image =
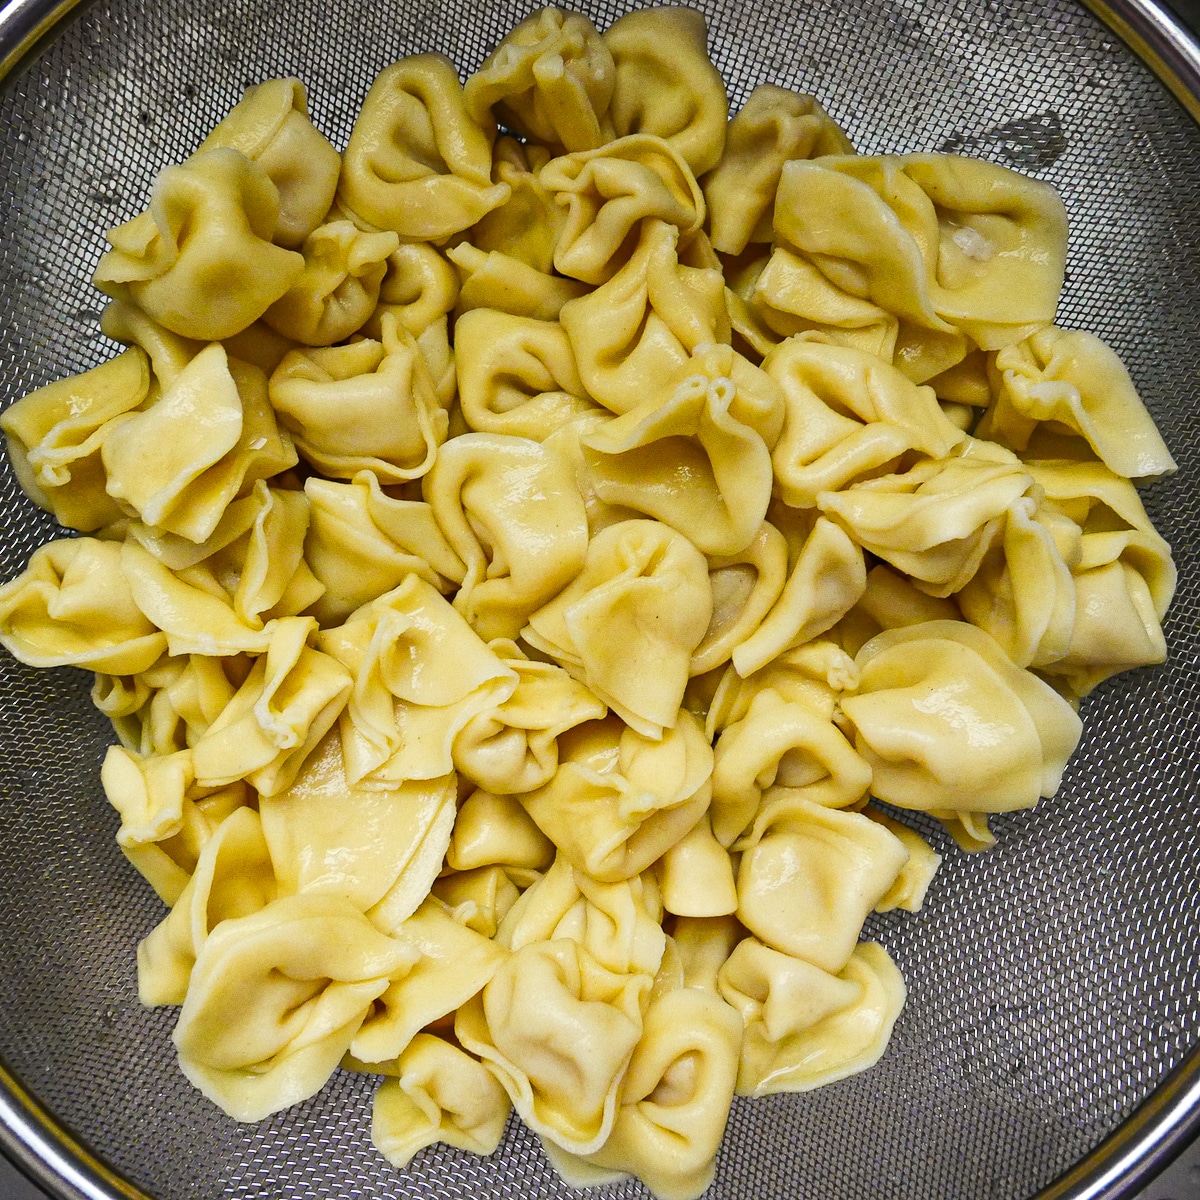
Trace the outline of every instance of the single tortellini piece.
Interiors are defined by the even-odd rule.
[[[801,791],[781,794],[762,806],[748,833],[739,843],[742,853],[738,877],[738,920],[767,945],[834,973],[842,970],[854,950],[865,919],[893,886],[910,853],[898,836],[861,814],[813,804]]]
[[[483,639],[516,638],[531,614],[558,593],[583,567],[588,541],[586,512],[569,463],[551,449],[532,440],[499,434],[465,433],[446,443],[424,482],[422,491],[448,541],[467,568],[453,604]]]
[[[258,814],[250,807],[239,807],[222,822],[200,852],[194,873],[169,913],[137,947],[139,1000],[147,1007],[184,1004],[195,959],[213,929],[223,921],[248,916],[259,911],[278,896],[273,866]]]
[[[627,263],[608,281],[589,294],[564,303],[558,316],[570,339],[583,384],[592,398],[619,415],[639,406],[661,389],[664,381],[683,369],[697,347],[730,340],[722,276],[717,269],[681,265],[677,252],[678,228],[658,219],[643,220],[637,246]]]
[[[808,258],[839,287],[921,327],[935,331],[956,331],[985,351],[1012,345],[1052,322],[1065,274],[1066,218],[1061,199],[1051,187],[994,164],[947,154],[915,154],[903,156],[830,156],[814,162],[792,161],[783,168],[774,217],[777,239]],[[970,347],[965,340],[939,371],[962,359]],[[845,213],[855,214],[852,225],[844,221]]]
[[[296,250],[325,217],[333,201],[341,166],[340,155],[309,120],[306,87],[296,78],[276,78],[247,88],[241,100],[204,140],[197,153],[220,147],[233,148],[260,165],[279,191],[280,209],[273,239],[280,246]]]
[[[770,378],[727,346],[709,346],[673,374],[678,381],[665,399],[659,394],[581,438],[593,486],[600,500],[647,514],[684,533],[700,551],[717,556],[737,555],[748,547],[760,529],[771,498],[773,480],[769,444],[777,436],[783,419],[782,398]]]
[[[18,400],[0,416],[0,427],[5,433],[9,459],[23,491],[41,507],[51,512],[60,524],[90,533],[122,517],[122,511],[106,490],[106,477],[100,454],[101,445],[114,419],[139,408],[149,396],[151,377],[147,356],[141,349],[131,348],[100,366],[42,387]]]
[[[317,645],[349,668],[356,683],[340,725],[348,780],[354,784],[369,776],[372,783],[385,783],[438,778],[453,771],[452,748],[456,735],[475,716],[513,694],[518,678],[468,625],[462,616],[428,583],[411,573],[398,587],[358,609],[343,626],[320,633]]]
[[[464,420],[472,431],[528,438],[540,442],[562,425],[584,413],[602,411],[587,397],[567,334],[558,323],[509,314],[493,309],[480,308],[463,313],[455,324],[459,397]]]
[[[235,149],[217,148],[198,154],[183,164],[166,167],[154,181],[149,211],[106,234],[112,248],[102,256],[94,278],[95,285],[115,298],[129,298],[169,330],[186,337],[214,341],[233,336],[248,327],[291,287],[304,269],[303,255],[272,244],[280,209],[279,192],[263,168]]]
[[[844,527],[856,543],[908,575],[933,597],[947,597],[965,586],[978,570],[988,550],[1003,532],[1008,510],[1030,491],[1034,482],[1023,465],[1010,453],[973,440],[964,451],[946,458],[922,460],[905,472],[861,481],[841,491],[824,491],[817,496],[817,508]]]
[[[500,251],[539,272],[552,272],[554,252],[566,215],[540,176],[541,170],[551,159],[551,152],[534,144],[523,144],[506,135],[498,139],[493,150],[493,179],[510,187],[509,200],[484,216],[466,235],[470,246],[484,252]]]
[[[439,1023],[481,991],[509,956],[506,948],[459,923],[439,898],[428,896],[404,921],[391,921],[377,911],[369,914],[377,926],[414,951],[414,960],[409,968],[399,972],[380,996],[351,1044],[351,1054],[361,1062],[384,1063],[394,1060],[423,1028]]]
[[[709,558],[709,576],[713,599],[713,615],[704,639],[693,656],[690,672],[694,677],[716,670],[728,662],[736,650],[754,634],[781,596],[788,579],[788,544],[783,535],[771,523],[763,522],[750,544],[737,554]]]
[[[185,799],[193,787],[195,776],[190,750],[146,757],[129,752],[122,747],[114,746],[107,751],[101,771],[101,781],[106,797],[122,819],[116,838],[120,846],[132,848],[169,839],[181,831]]]
[[[543,321],[556,321],[567,302],[585,295],[590,289],[585,284],[558,276],[498,250],[485,251],[467,242],[463,242],[447,250],[447,256],[458,270],[461,282],[457,311],[461,314],[477,308],[488,308],[515,315]]]
[[[120,566],[137,606],[151,623],[165,634],[167,651],[174,656],[191,655],[224,656],[265,653],[272,639],[274,622],[246,621],[240,617],[229,594],[211,572],[202,565],[175,572],[130,537],[119,548]]]
[[[462,580],[466,570],[436,522],[431,506],[424,502],[396,498],[384,491],[377,476],[372,471],[359,471],[348,484],[311,477],[305,481],[304,493],[310,501],[311,517],[304,544],[305,562],[326,589],[309,611],[325,626],[339,624],[365,603],[398,586],[408,574],[415,574],[445,593]]]
[[[744,677],[738,674],[735,663],[724,670],[713,691],[706,712],[706,731],[711,740],[735,722],[744,719],[755,697],[765,690],[774,690],[784,701],[802,704],[827,720],[833,720],[837,714],[840,695],[858,686],[859,674],[852,657],[832,639],[815,639],[810,642],[784,651],[764,666]]]
[[[380,285],[378,304],[362,328],[364,335],[378,339],[382,334],[383,318],[386,313],[393,314],[401,327],[418,339],[453,310],[459,295],[459,278],[454,266],[433,246],[418,242],[400,244],[389,256],[386,270]]]
[[[1112,473],[1099,462],[1032,462],[1028,468],[1045,496],[1042,510],[1055,510],[1074,523],[1079,533],[1078,558],[1071,562],[1075,594],[1074,619],[1065,655],[1043,669],[1064,681],[1073,693],[1080,696],[1118,671],[1166,660],[1167,647],[1160,626],[1174,593],[1177,575],[1170,547],[1154,528],[1132,483]],[[1041,511],[1040,518],[1044,523],[1048,513]]]
[[[35,550],[22,574],[0,588],[0,642],[20,661],[34,667],[77,666],[113,675],[134,675],[151,667],[167,649],[166,638],[142,611],[123,569],[121,547],[115,543],[89,538],[54,540]]]
[[[866,644],[855,658],[862,676],[855,694],[842,699],[842,709],[853,727],[856,748],[872,766],[872,795],[898,807],[930,811],[996,812],[1032,807],[1040,796],[1054,796],[1083,726],[1071,705],[1037,676],[1012,664],[992,637],[964,622],[934,621],[885,631]]]
[[[552,6],[540,9],[510,30],[464,87],[465,106],[480,125],[493,120],[493,112],[506,125],[525,138],[570,152],[590,150],[609,140],[608,110],[615,82],[615,68],[610,50],[587,17]]]
[[[647,1010],[642,1034],[624,1080],[612,1133],[601,1150],[577,1160],[548,1141],[547,1150],[552,1163],[568,1181],[585,1187],[589,1178],[575,1174],[582,1168],[634,1174],[661,1200],[697,1200],[713,1181],[716,1155],[724,1132],[736,1084],[742,1040],[742,1017],[717,994],[685,986],[654,999]]]
[[[282,897],[252,915],[223,921],[211,931],[196,960],[186,998],[173,1034],[182,1071],[199,1090],[236,1120],[254,1122],[313,1095],[322,1087],[347,1050],[374,1001],[387,989],[393,975],[408,968],[413,958],[412,948],[379,932],[351,902],[329,894]]]
[[[560,853],[549,870],[526,889],[499,926],[495,940],[516,952],[531,944],[566,938],[582,946],[602,968],[623,975],[641,975],[653,980],[661,971],[669,943],[662,927],[664,911],[654,875],[649,872],[613,883],[602,883],[573,865]]]
[[[428,1033],[420,1033],[411,1041],[395,1063],[395,1077],[384,1080],[375,1094],[372,1113],[372,1142],[394,1167],[406,1167],[418,1151],[437,1142],[484,1156],[496,1152],[512,1106],[503,1088],[485,1067],[453,1044]]]
[[[293,431],[298,451],[321,472],[336,478],[352,478],[361,470],[372,470],[382,482],[397,483],[419,477],[429,470],[448,431],[448,417],[440,402],[427,365],[416,341],[392,316],[384,316],[382,340],[364,339],[341,346],[295,351],[286,356],[269,380],[270,401],[283,423]]]
[[[468,112],[456,68],[445,55],[431,53],[409,56],[386,68],[374,81],[360,111],[344,155],[337,200],[347,212],[377,228],[396,231],[403,240],[439,242],[471,226],[509,197],[507,184],[492,184],[491,173],[495,122],[480,123]]]
[[[784,163],[796,159],[811,159],[833,154],[854,153],[847,137],[813,97],[765,83],[754,89],[737,115],[729,122],[724,151],[718,164],[702,180],[710,212],[710,235],[714,248],[725,254],[740,255],[750,243],[768,243],[773,240],[772,219],[775,196]]]
[[[291,784],[308,756],[336,721],[348,700],[353,680],[349,671],[338,660],[308,645],[317,625],[312,618],[290,617],[273,622],[267,652],[257,657],[243,684],[191,750],[197,780],[204,786],[221,787],[246,778],[262,796],[274,795]]]
[[[900,371],[861,349],[790,338],[765,357],[762,368],[779,386],[785,401],[784,430],[772,453],[779,494],[787,505],[798,508],[814,506],[821,491],[838,491],[857,480],[873,476],[911,450],[942,459],[965,437],[940,411],[933,389],[915,386]]]
[[[919,329],[870,301],[840,289],[809,260],[778,244],[767,254],[730,273],[727,294],[733,327],[763,357],[782,341],[793,337],[857,349],[898,367],[908,376],[923,377],[938,367],[937,353],[956,356],[961,349],[959,336]],[[932,368],[927,361],[930,355],[936,356]]]
[[[588,688],[559,666],[528,659],[514,641],[497,639],[489,645],[503,663],[518,674],[516,690],[493,709],[473,717],[455,738],[454,761],[457,769],[478,786],[498,795],[525,794],[548,783],[558,769],[560,759],[558,745],[561,735],[585,722],[598,720],[606,715],[606,707]]]
[[[525,944],[505,961],[481,993],[458,1010],[454,1031],[463,1048],[480,1058],[505,1087],[519,1115],[532,1130],[574,1153],[589,1154],[604,1145],[613,1129],[620,1087],[642,1033],[642,1003],[653,981],[649,975],[617,973],[603,968],[585,948],[567,937]]]
[[[405,781],[391,786],[373,787],[347,782],[340,738],[332,731],[310,752],[296,778],[286,787],[259,798],[262,827],[270,852],[281,896],[301,893],[339,895],[375,918],[388,917],[389,931],[413,913],[425,898],[442,864],[454,822],[455,792],[453,780],[447,777],[426,781]]]
[[[863,800],[871,783],[871,768],[832,721],[803,702],[789,701],[769,687],[755,694],[744,717],[724,728],[714,750],[712,818],[714,833],[721,845],[730,846],[756,818],[762,807],[777,798],[799,797],[822,807],[848,808]]]
[[[718,973],[718,989],[725,1000],[741,1014],[745,1027],[737,1084],[737,1094],[758,1097],[776,1093],[808,1091],[868,1069],[882,1057],[907,994],[902,976],[882,945],[871,942],[859,944],[839,972],[833,973],[751,939],[741,941]]]
[[[978,436],[996,441],[1018,452],[1025,452],[1038,431],[1060,432],[1083,440],[1094,454],[1114,473],[1127,478],[1149,480],[1174,472],[1177,466],[1118,355],[1099,338],[1089,333],[1048,326],[1018,344],[1001,349],[989,362],[989,376],[996,398],[979,425]]]
[[[518,797],[528,813],[571,863],[600,882],[615,883],[643,872],[695,826],[708,808],[713,757],[701,725],[691,713],[681,712],[675,725],[658,742],[642,736],[615,717],[583,724],[560,738],[558,770],[546,785]]]
[[[602,37],[615,62],[616,74],[610,117],[617,138],[634,133],[651,133],[671,143],[698,178],[718,164],[725,146],[728,105],[723,79],[707,55],[707,23],[700,12],[686,7],[669,6],[626,14],[612,24]]]
[[[266,310],[262,319],[274,330],[293,341],[310,346],[328,346],[344,340],[361,328],[375,311],[389,258],[398,248],[398,236],[392,231],[373,233],[361,231],[347,219],[321,224],[303,242],[304,270],[288,290]]]
[[[555,846],[538,828],[514,795],[480,790],[471,793],[459,807],[450,844],[446,856],[446,865],[456,872],[467,872],[489,866],[544,871],[554,863]]]
[[[100,450],[108,494],[145,523],[195,543],[205,542],[216,530],[230,503],[257,483],[297,464],[297,455],[290,436],[278,426],[268,398],[265,376],[259,369],[227,355],[223,347],[213,343],[196,355],[150,406],[126,416],[108,430]]]
[[[1002,536],[996,539],[971,580],[954,596],[963,616],[990,634],[1017,666],[1042,668],[1055,663],[1067,656],[1076,619],[1077,600],[1072,568],[1079,563],[1082,553],[1082,532],[1066,517],[1026,496],[1009,507]]]
[[[674,226],[685,236],[698,231],[705,217],[704,195],[686,162],[667,141],[646,133],[638,133],[583,151],[552,160],[541,170],[539,179],[566,212],[554,253],[554,268],[562,274],[595,285],[612,278],[637,240],[637,232],[642,221],[657,218]]]
[[[676,724],[687,683],[691,658],[707,631],[712,611],[711,586],[705,559],[692,543],[669,527],[655,521],[632,520],[609,526],[589,541],[583,570],[558,596],[532,615],[521,636],[534,648],[559,662],[642,736],[656,739]]]
[[[865,565],[862,550],[840,527],[811,509],[794,510],[776,501],[768,511],[767,527],[778,533],[784,543],[786,580],[774,602],[750,634],[730,651],[735,670],[745,678],[791,649],[809,642],[830,630],[852,607],[865,589]]]

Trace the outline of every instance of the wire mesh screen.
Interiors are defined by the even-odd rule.
[[[759,81],[814,92],[864,152],[957,149],[1027,171],[1061,189],[1073,224],[1061,323],[1096,331],[1122,354],[1183,469],[1145,494],[1150,514],[1175,547],[1182,583],[1167,627],[1172,663],[1105,684],[1084,703],[1085,739],[1057,798],[995,822],[1000,844],[980,857],[960,853],[932,822],[921,828],[946,858],[923,912],[873,917],[866,932],[886,945],[907,978],[911,996],[884,1061],[864,1075],[807,1095],[735,1104],[712,1195],[728,1200],[1028,1198],[1102,1140],[1200,1040],[1200,842],[1196,803],[1200,740],[1198,496],[1200,361],[1200,131],[1130,52],[1080,6],[1060,0],[864,0],[694,0],[710,20],[710,45],[736,106]],[[33,672],[2,656],[0,677],[0,1055],[44,1104],[132,1182],[157,1198],[566,1197],[532,1137],[514,1122],[497,1156],[485,1160],[434,1146],[403,1173],[391,1169],[369,1144],[371,1080],[341,1073],[313,1100],[256,1126],[235,1125],[189,1087],[175,1067],[169,1037],[173,1011],[144,1012],[136,998],[135,944],[162,916],[161,906],[120,855],[97,774],[110,731],[86,701],[89,678],[78,672]],[[93,366],[115,352],[97,328],[101,299],[88,283],[106,228],[141,211],[156,171],[190,152],[251,81],[285,73],[305,79],[316,124],[340,147],[375,72],[404,53],[440,48],[467,73],[533,4],[499,5],[473,0],[342,1],[118,0],[92,5],[29,71],[0,91],[0,399],[6,404],[48,380]],[[21,496],[7,470],[0,482],[0,556],[9,579],[54,525]],[[627,7],[618,0],[575,0],[601,29]],[[632,1182],[605,1190],[611,1199],[646,1195]]]

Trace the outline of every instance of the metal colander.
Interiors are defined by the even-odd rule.
[[[763,80],[815,93],[863,152],[953,149],[1023,169],[1061,189],[1072,223],[1061,323],[1097,332],[1120,352],[1181,465],[1178,476],[1145,492],[1149,513],[1176,549],[1181,583],[1167,626],[1172,662],[1106,683],[1084,703],[1085,738],[1057,798],[995,821],[999,845],[986,855],[962,854],[931,821],[919,826],[946,859],[922,912],[873,917],[866,928],[900,964],[911,994],[886,1057],[868,1073],[807,1095],[735,1103],[712,1195],[723,1200],[967,1200],[1127,1196],[1191,1132],[1200,1107],[1200,821],[1196,804],[1200,763],[1200,491],[1200,129],[1139,58],[1097,16],[1067,0],[693,0],[710,20],[710,45],[736,106]],[[135,945],[162,917],[161,905],[120,855],[97,773],[111,730],[88,703],[89,676],[73,671],[35,672],[0,655],[0,1142],[60,1196],[262,1200],[568,1196],[530,1135],[514,1121],[498,1155],[488,1160],[433,1146],[406,1173],[393,1170],[369,1144],[371,1079],[339,1073],[315,1099],[252,1127],[234,1124],[193,1090],[177,1070],[169,1037],[174,1011],[145,1012],[136,999]],[[292,73],[307,81],[315,123],[342,146],[375,72],[407,52],[442,49],[467,73],[533,5],[464,0],[101,0],[53,28],[42,52],[0,87],[0,403],[113,354],[97,326],[101,298],[88,283],[108,228],[143,209],[155,172],[189,153],[252,81]],[[0,479],[0,570],[10,579],[55,526],[21,496],[6,466]],[[0,60],[19,39],[70,5],[14,0],[0,16]],[[1147,2],[1112,5],[1172,54],[1170,22]],[[626,0],[571,0],[602,28],[629,6]],[[647,1194],[634,1182],[604,1190],[606,1200]]]

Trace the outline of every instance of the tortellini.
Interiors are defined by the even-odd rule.
[[[660,522],[636,520],[614,524],[591,538],[582,572],[553,600],[533,614],[522,635],[534,648],[552,657],[583,682],[634,730],[655,740],[676,723],[688,678],[691,656],[705,635],[711,616],[711,587],[703,555],[684,537]]]
[[[210,933],[199,952],[173,1038],[183,1072],[191,1082],[238,1121],[255,1121],[315,1094],[348,1049],[372,1002],[385,992],[392,977],[412,963],[413,950],[381,932],[349,901],[335,896],[302,894],[278,899],[252,915],[222,921]]]
[[[525,137],[552,147],[562,146],[569,152],[591,150],[609,139],[608,110],[615,82],[615,66],[609,48],[586,16],[547,6],[513,28],[465,85],[464,98],[468,109],[480,124],[490,119],[496,107],[505,123]]]
[[[597,881],[614,883],[641,873],[696,825],[709,805],[713,754],[697,719],[682,711],[674,728],[657,741],[645,738],[615,718],[584,724],[560,739],[558,769],[549,783],[519,797],[527,812],[567,859]]]
[[[118,298],[126,296],[164,326],[182,336],[209,341],[230,337],[248,327],[290,288],[305,267],[302,255],[272,243],[280,211],[280,192],[262,167],[235,149],[218,147],[196,155],[185,164],[166,168],[156,179],[148,212],[108,232],[112,249],[101,258],[95,277],[96,286]]]
[[[303,245],[304,269],[293,285],[264,312],[263,319],[272,329],[294,341],[313,346],[327,346],[343,340],[360,329],[375,310],[389,258],[397,249],[398,237],[392,232],[364,233],[347,220],[326,223],[309,234]]]
[[[469,433],[456,437],[442,449],[422,488],[437,523],[467,569],[453,603],[484,640],[516,637],[531,614],[563,589],[583,566],[587,550],[587,522],[583,501],[568,463],[552,449],[531,440],[499,434]]]
[[[678,229],[660,219],[644,219],[636,247],[628,262],[597,290],[563,304],[558,317],[570,340],[582,382],[590,396],[617,414],[628,412],[656,393],[664,380],[675,375],[699,347],[728,339],[728,321],[720,273],[710,268],[681,265],[678,255]]]
[[[297,78],[278,78],[248,87],[241,100],[205,139],[197,153],[222,146],[236,150],[261,166],[279,191],[280,210],[273,238],[278,245],[297,250],[323,220],[333,201],[341,165],[340,156],[308,118],[306,89]]]
[[[775,211],[776,240],[811,261],[832,284],[852,297],[869,301],[899,319],[901,327],[895,355],[898,366],[919,383],[959,363],[973,346],[996,351],[1051,323],[1063,280],[1065,256],[1065,214],[1060,200],[1051,188],[991,164],[950,155],[917,154],[898,157],[830,156],[817,161],[791,161],[783,167]],[[853,214],[853,221],[840,221],[839,213]]]
[[[382,482],[398,483],[427,473],[448,430],[448,421],[421,350],[411,335],[390,316],[384,318],[381,340],[365,339],[339,346],[289,352],[269,379],[271,401],[283,422],[293,431],[298,451],[319,470],[336,478],[352,478],[361,470],[372,470]]]
[[[1021,452],[1026,450],[1039,429],[1062,430],[1083,440],[1094,454],[1113,472],[1131,479],[1153,478],[1175,471],[1175,463],[1118,356],[1098,338],[1086,332],[1065,330],[1049,325],[1018,344],[1001,349],[993,358],[989,371],[996,398],[980,424],[979,434]]]
[[[113,420],[141,407],[148,397],[152,379],[146,354],[139,348],[130,348],[115,358],[80,375],[60,380],[25,396],[0,416],[0,426],[7,437],[10,461],[23,490],[42,507],[52,512],[59,523],[89,533],[120,518],[123,512],[106,488],[107,481],[100,452],[105,434],[111,430]]]
[[[674,527],[706,554],[733,555],[745,550],[758,532],[770,502],[773,479],[768,441],[777,436],[783,414],[777,391],[769,379],[729,347],[714,347],[688,361],[676,377],[687,371],[666,398],[653,398],[581,438],[595,492],[603,502],[643,512]]]
[[[495,131],[494,121],[479,122],[468,110],[456,68],[443,54],[413,55],[385,69],[371,85],[345,151],[338,197],[347,212],[379,229],[394,230],[402,239],[438,242],[469,227],[509,197],[508,185],[491,183],[491,154]]]
[[[569,339],[560,324],[482,307],[463,313],[455,325],[460,405],[465,422],[473,432],[510,435],[540,441],[577,416],[600,410],[588,397],[577,368]]]
[[[715,250],[732,255],[741,254],[750,243],[769,243],[772,239],[772,210],[783,164],[794,159],[806,159],[854,152],[847,138],[814,98],[764,83],[755,88],[740,111],[729,123],[725,148],[717,166],[703,179],[704,192],[711,212],[711,239]]]
[[[621,253],[635,240],[642,221],[654,218],[677,227],[683,236],[697,231],[706,216],[703,195],[686,162],[662,139],[640,132],[594,149],[555,159],[542,169],[539,180],[566,210],[565,222],[558,234],[553,262],[559,273],[592,284],[604,283],[622,264]]]
[[[698,10],[671,6],[631,13],[614,22],[603,36],[615,64],[615,85],[610,113],[613,129],[618,137],[639,131],[662,137],[675,148],[698,177],[717,165],[724,151],[728,105],[723,80],[706,53],[707,25]]]
[[[93,671],[92,699],[116,735],[99,774],[119,850],[169,908],[138,948],[139,998],[180,1009],[173,1037],[185,1075],[232,1118],[254,1121],[312,1096],[338,1068],[378,1077],[371,1136],[398,1169],[435,1142],[491,1155],[514,1107],[569,1185],[589,1188],[635,1176],[662,1200],[696,1200],[708,1186],[733,1096],[806,1091],[868,1068],[885,1052],[906,988],[877,932],[921,909],[948,847],[978,852],[997,841],[988,817],[1055,795],[1082,731],[1077,700],[1115,672],[1163,661],[1176,566],[1135,488],[1176,469],[1123,364],[1098,337],[1054,325],[1065,260],[1064,209],[1049,187],[1001,167],[947,154],[860,156],[816,99],[762,83],[733,120],[699,12],[670,6],[631,12],[601,33],[587,17],[551,6],[517,24],[465,82],[443,54],[415,54],[385,68],[371,86],[342,157],[314,126],[298,79],[254,84],[188,161],[160,173],[145,213],[112,231],[95,280],[110,297],[100,331],[126,348],[101,366],[35,390],[0,417],[17,482],[74,537],[51,539],[0,592],[0,642],[23,664]],[[911,830],[896,813],[927,813],[937,834]]]
[[[933,621],[884,631],[859,651],[860,681],[854,695],[843,698],[841,707],[854,727],[856,746],[873,768],[872,791],[879,798],[903,808],[997,812],[1034,806],[1039,797],[1055,795],[1068,759],[1082,732],[1076,712],[1048,684],[1013,664],[989,635],[963,622]]]
[[[372,1139],[383,1155],[396,1167],[406,1167],[417,1151],[437,1141],[488,1156],[498,1148],[511,1106],[498,1081],[475,1059],[447,1041],[429,1034],[417,1034],[396,1061],[395,1076],[384,1080],[376,1094],[373,1107]]]
[[[880,1058],[905,998],[903,978],[883,947],[874,942],[859,943],[840,972],[830,973],[800,958],[778,951],[752,938],[741,941],[718,973],[718,987],[723,998],[743,1016],[745,1031],[737,1083],[738,1095],[763,1096],[782,1091],[807,1091],[865,1069]]]

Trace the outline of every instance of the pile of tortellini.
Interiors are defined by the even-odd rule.
[[[927,842],[867,800],[933,815],[968,849],[991,844],[988,817],[1053,795],[1081,732],[1076,699],[1114,672],[1161,661],[1175,568],[1133,487],[1175,467],[1117,356],[1094,336],[1053,325],[1065,265],[1065,210],[1051,188],[995,165],[948,155],[860,156],[813,98],[763,84],[732,120],[699,13],[668,7],[630,13],[601,35],[586,17],[547,7],[516,26],[465,85],[442,54],[405,57],[374,80],[343,153],[312,126],[297,79],[254,85],[190,159],[159,174],[146,212],[112,231],[95,282],[110,298],[102,330],[128,348],[100,367],[33,392],[0,418],[24,490],[80,536],[49,542],[0,593],[0,639],[24,663],[95,671],[94,699],[119,735],[102,768],[122,850],[171,909],[138,949],[141,1000],[182,1007],[173,1037],[187,1078],[236,1119],[252,1121],[314,1095],[337,1066],[383,1076],[374,1106],[374,1142],[398,1166],[434,1141],[491,1154],[514,1106],[568,1182],[584,1187],[632,1173],[667,1200],[690,1200],[708,1186],[732,1097],[813,1089],[877,1061],[904,1000],[903,980],[883,946],[858,939],[870,912],[918,908],[940,860]]]

